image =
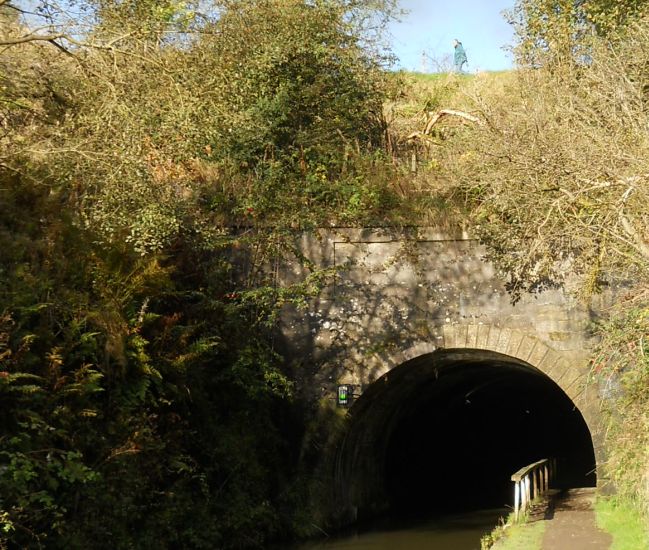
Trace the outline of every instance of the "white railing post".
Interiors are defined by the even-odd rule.
[[[514,505],[515,521],[519,521],[518,520],[520,505],[520,494],[521,490],[519,481],[516,481],[514,487]]]

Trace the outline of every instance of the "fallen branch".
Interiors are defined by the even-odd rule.
[[[451,116],[458,117],[469,122],[475,123],[481,125],[485,124],[482,120],[475,116],[465,112],[456,110],[444,109],[434,113],[429,113],[430,117],[425,127],[424,134],[429,134],[436,123],[444,117]]]
[[[426,143],[432,145],[441,146],[441,144],[437,142],[432,138],[423,132],[417,131],[412,133],[407,136],[407,141],[413,141],[418,140]]]
[[[632,241],[633,248],[643,257],[645,261],[649,261],[649,247],[636,229],[622,211],[619,214],[620,223],[625,233]]]

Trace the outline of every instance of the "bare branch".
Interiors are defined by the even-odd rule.
[[[406,139],[408,142],[415,141],[420,141],[424,143],[438,146],[442,145],[434,140],[434,139],[422,132],[417,131],[408,135]]]
[[[639,181],[639,178],[635,178],[634,184],[630,185],[624,193],[620,201],[622,207],[620,208],[619,217],[620,223],[627,236],[633,241],[630,243],[636,251],[641,254],[645,260],[649,261],[649,246],[639,233],[625,214],[624,209],[628,200],[635,190],[635,181]]]
[[[429,113],[429,119],[424,130],[424,134],[429,134],[432,130],[433,126],[443,117],[450,116],[458,117],[464,120],[481,125],[485,123],[482,120],[468,113],[461,111],[448,109],[444,109],[434,113]]]
[[[43,35],[36,34],[32,34],[26,35],[22,37],[13,39],[4,39],[0,40],[0,46],[10,46],[40,41],[49,42],[53,43],[57,40],[63,38],[68,39],[64,33],[59,33],[55,34]]]
[[[639,233],[624,214],[622,210],[619,215],[620,223],[626,234],[633,242],[633,247],[637,252],[641,254],[644,259],[649,262],[649,245],[644,241]]]

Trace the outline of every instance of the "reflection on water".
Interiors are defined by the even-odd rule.
[[[427,521],[411,522],[389,520],[369,527],[364,530],[331,538],[324,541],[314,541],[294,547],[295,550],[312,550],[320,548],[327,550],[341,549],[368,550],[480,550],[480,538],[494,528],[499,518],[506,515],[507,509],[495,509],[450,516]]]

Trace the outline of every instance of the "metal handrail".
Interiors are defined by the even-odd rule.
[[[543,459],[522,468],[511,476],[511,480],[515,483],[514,490],[514,520],[518,521],[520,514],[525,512],[529,507],[532,500],[537,497],[548,491],[550,484],[556,473],[556,459]]]

